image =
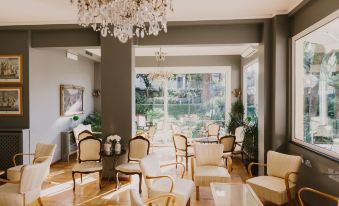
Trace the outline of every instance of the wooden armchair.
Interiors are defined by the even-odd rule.
[[[311,188],[303,187],[304,188],[300,188],[298,192],[298,198],[301,206],[305,206],[305,205],[302,199],[302,193],[306,192],[310,192],[321,196],[327,199],[332,200],[339,205],[339,197],[338,197],[325,193],[322,192]]]
[[[272,151],[268,151],[267,156],[267,164],[257,163],[250,163],[248,167],[248,173],[251,178],[246,181],[253,189],[261,200],[264,202],[268,202],[273,203],[277,205],[282,205],[287,203],[292,204],[296,191],[295,187],[296,185],[297,175],[301,165],[302,158],[299,156],[288,155]],[[267,167],[267,176],[253,177],[251,169],[253,165]]]
[[[132,189],[130,190],[131,206],[145,206],[149,205],[153,203],[158,203],[159,205],[159,201],[166,201],[166,206],[174,206],[175,204],[175,195],[171,193],[165,193],[155,197],[149,199],[144,202],[141,198],[137,191],[138,190]]]

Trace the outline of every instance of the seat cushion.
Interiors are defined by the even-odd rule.
[[[0,205],[8,205],[23,206],[23,195],[21,194],[19,194],[19,184],[5,184],[1,186],[0,187]]]
[[[192,193],[194,188],[194,184],[193,181],[186,179],[182,179],[174,178],[174,186],[173,191],[172,193],[176,195],[175,205],[178,206],[186,206],[187,203],[190,198],[191,194]],[[167,178],[164,178],[153,181],[151,187],[149,191],[149,198],[157,196],[160,194],[164,193],[168,193],[170,190],[171,185],[171,181]]]
[[[230,180],[230,176],[228,172],[224,167],[210,166],[200,166],[195,168],[194,181],[195,185],[198,186],[210,186],[210,183],[215,182],[229,182]]]
[[[223,157],[222,155],[223,158],[231,157],[232,156],[232,152],[226,152],[228,153],[223,153]]]
[[[23,166],[24,165],[20,165],[7,169],[7,179],[11,180],[12,181],[19,181],[21,177],[21,169]]]
[[[116,168],[116,170],[125,173],[123,172],[128,173],[141,173],[141,169],[140,168],[139,163],[123,163],[125,164],[118,165]]]
[[[102,169],[102,164],[101,162],[97,162],[89,161],[90,162],[85,162],[77,163],[72,169],[73,172],[90,172],[101,171]]]
[[[258,176],[260,177],[255,177],[247,180],[246,182],[250,185],[261,200],[271,202],[277,205],[281,205],[287,203],[288,201],[287,193],[285,184],[284,179],[276,177],[270,176]],[[290,186],[291,193],[292,197],[294,197],[295,189],[295,184],[290,182],[289,186]]]

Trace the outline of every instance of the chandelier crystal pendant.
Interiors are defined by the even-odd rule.
[[[78,24],[84,27],[91,26],[94,31],[99,31],[103,37],[110,35],[118,38],[121,42],[125,43],[134,36],[143,38],[146,35],[153,35],[157,36],[161,30],[167,31],[167,10],[169,9],[173,12],[172,0],[70,0],[71,2],[77,4],[78,12]]]
[[[157,62],[157,66],[159,70],[160,71],[155,72],[151,72],[148,76],[151,80],[155,80],[166,81],[170,79],[173,75],[173,73],[162,69],[161,68],[166,59],[166,53],[162,51],[161,47],[159,50],[160,51],[155,52],[155,57]]]

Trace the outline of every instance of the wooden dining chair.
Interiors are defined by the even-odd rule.
[[[207,136],[210,137],[217,137],[217,139],[219,139],[220,125],[216,123],[211,123],[213,124],[209,124],[207,127]]]
[[[234,150],[235,146],[235,138],[237,138],[233,135],[225,135],[219,139],[219,143],[223,145],[224,147],[223,152],[223,156],[222,156],[225,161],[226,167],[227,165],[227,159],[228,157],[232,158],[232,154]]]
[[[175,150],[176,162],[178,162],[178,157],[185,158],[186,162],[186,171],[188,171],[188,158],[193,157],[194,157],[194,153],[193,148],[189,147],[188,140],[189,139],[185,136],[181,134],[174,134],[173,137],[173,141]]]

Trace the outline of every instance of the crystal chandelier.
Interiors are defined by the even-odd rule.
[[[160,69],[160,68],[166,59],[166,54],[164,51],[163,53],[160,47],[160,50],[156,52],[155,51],[156,62],[157,60],[157,65],[159,69],[160,70],[156,72],[152,72],[147,76],[152,80],[159,80],[163,81],[167,80],[172,77],[173,73],[171,72]]]
[[[143,38],[146,35],[153,35],[157,36],[161,30],[167,31],[167,11],[168,7],[173,12],[172,0],[70,0],[72,3],[77,3],[78,13],[78,24],[84,27],[91,26],[96,31],[100,31],[102,36],[105,37],[108,35],[114,36],[124,43],[135,36]]]

